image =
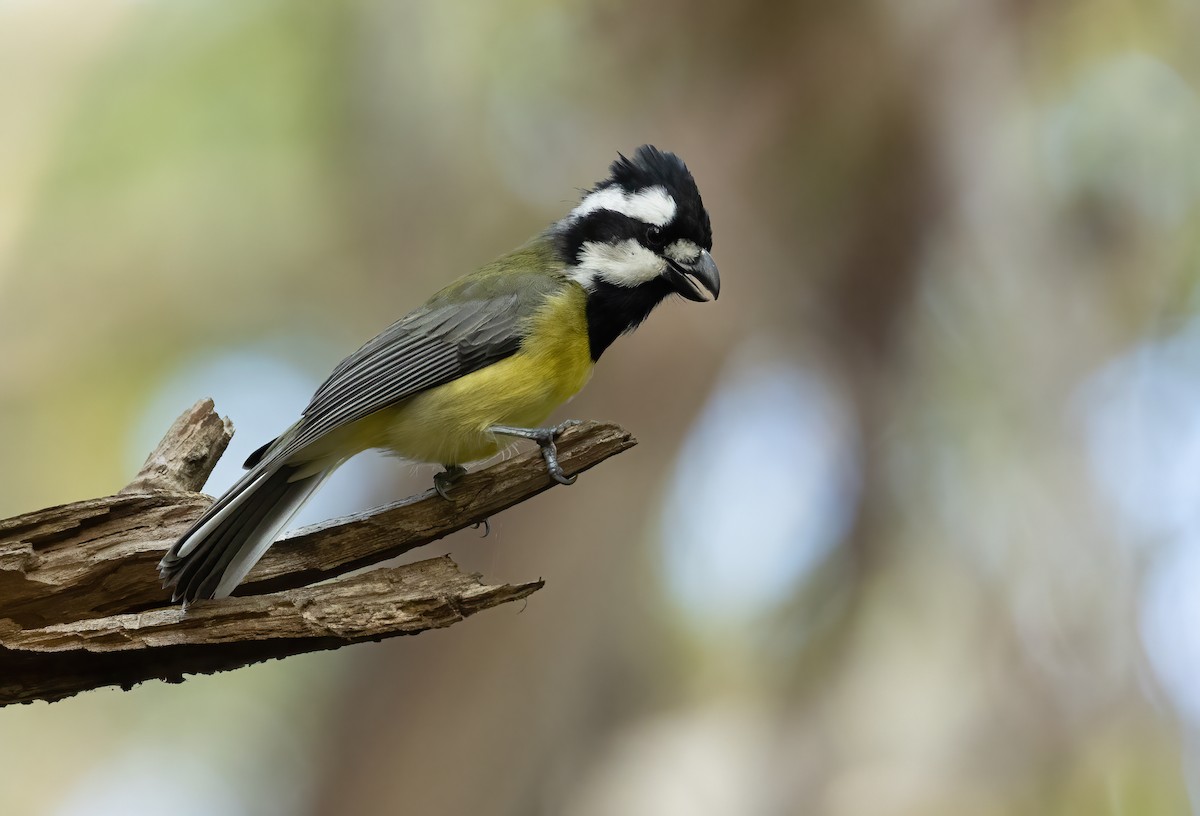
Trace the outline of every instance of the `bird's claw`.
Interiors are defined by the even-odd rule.
[[[522,429],[503,426],[495,426],[491,430],[496,433],[525,438],[535,441],[539,445],[546,467],[548,475],[556,482],[563,485],[570,485],[575,483],[577,475],[566,476],[558,461],[558,454],[555,441],[565,430],[582,424],[581,420],[569,419],[549,428]]]
[[[466,470],[462,466],[456,465],[447,465],[443,471],[439,472],[434,475],[434,488],[438,495],[445,500],[450,501],[450,497],[447,492],[450,487],[461,479],[466,474]]]
[[[550,477],[560,484],[568,486],[574,484],[577,479],[577,475],[566,476],[558,461],[555,439],[567,429],[581,424],[580,420],[569,419],[551,428],[537,429],[543,433],[536,440],[539,445]]]
[[[557,450],[552,437],[545,442],[539,442],[542,454],[548,474],[557,482],[564,485],[572,485],[576,480],[578,475],[567,476],[563,471],[557,459]]]

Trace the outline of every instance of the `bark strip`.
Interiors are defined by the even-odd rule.
[[[543,583],[491,586],[461,572],[447,557],[345,577],[347,572],[399,555],[480,521],[553,487],[536,447],[467,475],[453,487],[451,502],[430,492],[372,510],[300,530],[274,545],[233,598],[197,604],[185,611],[169,603],[169,593],[160,588],[155,567],[160,556],[212,501],[198,492],[229,442],[233,426],[215,413],[211,400],[203,400],[178,419],[129,486],[114,495],[57,506],[0,521],[0,704],[57,699],[104,685],[129,686],[147,679],[180,680],[185,673],[224,671],[268,659],[448,626],[482,609],[527,597]],[[579,473],[636,444],[632,435],[615,425],[591,422],[566,430],[558,443],[560,463],[568,474]]]

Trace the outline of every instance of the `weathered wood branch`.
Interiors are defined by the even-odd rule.
[[[448,626],[482,609],[529,596],[542,582],[488,587],[443,558],[351,576],[344,573],[402,554],[486,518],[553,486],[535,449],[463,477],[448,502],[431,491],[372,511],[300,530],[273,546],[234,597],[181,610],[159,586],[155,566],[162,553],[212,501],[198,492],[227,445],[233,429],[215,414],[211,401],[203,401],[179,418],[131,484],[115,495],[51,508],[0,521],[0,704],[57,699],[104,685],[129,686],[147,679],[181,680],[183,674],[227,670],[263,660]],[[561,463],[566,473],[579,473],[636,444],[631,435],[613,424],[589,423],[565,431],[558,444]]]
[[[216,413],[212,399],[203,399],[177,418],[153,452],[148,457],[136,477],[121,490],[121,494],[167,491],[199,492],[228,446],[233,434],[232,422]]]

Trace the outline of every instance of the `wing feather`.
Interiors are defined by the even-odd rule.
[[[397,321],[341,362],[315,393],[289,438],[270,457],[288,457],[332,431],[428,389],[433,388],[504,359],[519,350],[530,319],[549,295],[569,283],[558,275],[533,272],[509,273],[497,282],[495,276],[473,280],[473,275],[446,288],[422,307]]]

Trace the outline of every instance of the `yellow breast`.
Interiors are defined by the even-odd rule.
[[[593,370],[586,319],[586,292],[574,282],[550,298],[530,321],[527,337],[515,355],[446,384],[417,395],[396,407],[370,418],[377,444],[411,460],[449,464],[459,464],[487,458],[513,441],[506,438],[497,439],[486,430],[495,425],[536,427],[585,385]]]

